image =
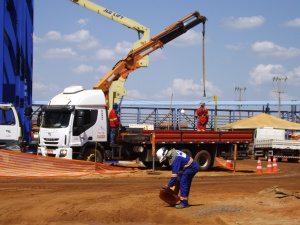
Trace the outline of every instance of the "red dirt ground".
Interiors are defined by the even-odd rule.
[[[190,207],[180,210],[170,206],[158,198],[160,188],[168,183],[171,172],[164,170],[155,170],[157,174],[149,173],[144,167],[139,167],[138,172],[114,175],[94,175],[72,178],[0,178],[0,224],[35,225],[39,224],[48,225],[85,225],[122,224],[126,225],[183,224],[187,225],[204,224],[231,225],[235,224],[296,225],[300,225],[300,199],[294,196],[286,196],[275,193],[275,186],[293,192],[300,192],[300,163],[277,162],[280,172],[266,175],[267,161],[262,161],[264,175],[256,175],[257,161],[250,159],[237,161],[236,172],[224,168],[217,164],[210,172],[199,172],[193,180],[190,195]],[[224,161],[219,162],[224,165]]]

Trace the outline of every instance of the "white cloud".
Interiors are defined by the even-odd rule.
[[[179,46],[183,47],[197,45],[202,44],[202,34],[201,32],[197,32],[193,30],[188,30],[186,33],[173,40],[173,41],[168,44],[172,45]]]
[[[289,85],[295,86],[300,88],[300,66],[299,66],[295,68],[291,71],[287,73],[288,81]]]
[[[98,66],[100,67],[96,68],[97,75],[95,77],[94,75],[94,80],[98,81],[97,82],[103,78],[103,76],[107,74],[111,69],[111,68],[101,65],[103,66]]]
[[[89,66],[87,65],[82,64],[78,66],[79,67],[73,68],[71,69],[73,74],[85,74],[93,72],[94,70],[92,66]]]
[[[60,32],[54,31],[50,31],[45,35],[45,39],[48,40],[61,40],[62,36]]]
[[[126,90],[127,94],[126,96],[126,100],[143,100],[147,99],[147,96],[143,94],[142,95],[139,91],[135,90]]]
[[[51,48],[50,50],[49,48],[43,56],[44,58],[48,58],[52,59],[55,58],[59,58],[64,59],[73,58],[77,56],[77,53],[72,50],[72,48]]]
[[[132,47],[132,43],[125,41],[121,42],[118,42],[114,48],[113,49],[109,48],[102,48],[96,51],[95,58],[99,60],[119,60],[122,58],[126,57],[129,52],[131,51]]]
[[[114,60],[116,58],[115,53],[113,50],[109,49],[99,49],[96,53],[95,58],[98,60]]]
[[[39,37],[34,34],[33,35],[33,42],[38,44],[39,43],[43,43],[46,41],[44,39]]]
[[[81,42],[83,43],[78,43],[77,47],[82,50],[94,49],[95,48],[99,46],[100,45],[98,40],[91,37],[89,41]]]
[[[248,45],[244,43],[240,43],[236,45],[229,45],[229,44],[225,46],[225,48],[233,50],[241,50],[242,49],[246,47],[244,46]]]
[[[288,93],[281,93],[280,97],[281,101],[285,101],[300,100],[297,97],[288,95]],[[279,99],[279,93],[274,91],[270,91],[269,94],[269,99],[274,101],[278,101]]]
[[[86,30],[82,29],[70,34],[67,34],[63,35],[59,32],[57,31],[51,31],[47,32],[44,38],[37,38],[36,43],[43,43],[47,41],[58,41],[76,43],[78,48],[83,50],[90,49],[97,47],[100,45],[98,40],[92,36],[90,34],[88,30]]]
[[[250,72],[250,80],[249,78],[248,82],[253,85],[258,85],[267,83],[271,83],[273,79],[273,77],[277,77],[275,76],[281,77],[286,72],[282,65],[277,64],[277,65],[268,64],[268,65],[259,64],[251,71]]]
[[[62,40],[63,38],[63,41],[69,42],[73,42],[77,43],[87,41],[91,39],[91,37],[88,30],[81,29],[83,30],[76,31],[75,33],[63,35]]]
[[[296,18],[296,19],[288,21],[285,22],[281,24],[282,26],[289,27],[300,27],[300,18]]]
[[[106,66],[102,66],[104,65],[100,66],[95,70],[98,72],[102,74],[105,74],[110,71],[110,68]]]
[[[149,60],[152,61],[152,60],[155,61],[164,60],[168,59],[163,50],[162,49],[158,49],[156,50],[149,55]]]
[[[133,44],[127,41],[121,41],[123,42],[118,42],[115,47],[114,49],[116,53],[116,55],[122,55],[124,57],[132,50]]]
[[[88,18],[87,18],[82,19],[84,18],[80,19],[76,22],[82,27],[86,26],[89,21]]]
[[[41,82],[33,82],[33,96],[35,96],[35,100],[42,100],[49,99],[53,97],[54,97],[53,93],[58,93],[61,91],[61,87],[60,87],[56,84],[51,83],[49,84],[44,84]]]
[[[223,18],[221,21],[221,23],[225,28],[230,29],[252,29],[263,25],[265,21],[265,18],[261,16],[246,17],[242,17],[236,18],[233,16],[232,16],[228,18]]]
[[[203,90],[203,85],[195,83],[192,79],[183,79],[178,78],[174,79],[170,87],[166,88],[166,89],[161,91],[154,95],[154,97],[161,100],[162,99],[166,99],[171,97],[172,93],[174,94],[174,99],[178,100],[183,99],[196,100],[200,99],[203,95],[204,91]],[[212,84],[212,82],[206,80],[205,84],[206,88],[206,95],[209,96],[218,95],[218,96],[222,95],[222,91],[218,88]]]
[[[268,41],[264,41],[262,42],[257,42],[253,44],[252,45],[252,49],[253,51],[258,52],[260,57],[277,57],[283,59],[289,59],[300,55],[300,49],[295,48],[293,47],[287,48],[277,45],[272,42]]]
[[[287,71],[282,65],[278,64],[275,65],[271,64],[266,65],[260,64],[255,67],[251,72],[250,70],[250,77],[248,81],[248,83],[252,84],[253,85],[258,85],[269,84],[273,83],[273,78],[280,77],[287,77],[287,82],[288,86],[300,87],[300,66],[297,67],[290,71]]]

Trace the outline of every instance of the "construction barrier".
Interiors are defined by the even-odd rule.
[[[226,163],[225,167],[228,168],[233,168],[233,165],[231,160],[227,160]]]
[[[278,166],[277,163],[276,158],[277,157],[273,156],[273,172],[279,172]]]
[[[273,173],[273,171],[271,157],[268,157],[267,171],[266,173]]]
[[[262,159],[258,158],[257,169],[256,174],[263,174],[262,169],[261,160]]]
[[[137,171],[130,168],[124,168],[116,167],[98,163],[85,161],[64,159],[48,157],[40,156],[29,154],[16,152],[5,150],[0,150],[0,177],[48,177],[71,176],[81,176],[95,174],[107,174],[105,175],[114,174],[135,172]]]

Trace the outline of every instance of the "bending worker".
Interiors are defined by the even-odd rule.
[[[117,114],[118,112],[118,104],[116,103],[113,104],[113,109],[110,111],[109,116],[110,133],[110,145],[113,145],[115,143],[116,127],[118,127],[120,125],[120,121]]]
[[[168,190],[175,185],[176,180],[180,181],[179,188],[180,186],[180,203],[175,206],[178,210],[187,207],[188,207],[188,198],[192,181],[192,180],[195,175],[199,170],[198,163],[186,154],[178,150],[172,149],[168,151],[165,147],[161,147],[156,153],[160,163],[164,163],[169,164],[172,168],[172,175],[170,181],[167,186],[165,186],[162,188]]]
[[[206,129],[206,125],[208,121],[209,117],[207,108],[205,107],[205,103],[203,102],[200,103],[200,108],[197,109],[195,117],[197,120],[197,117],[199,117],[197,125],[197,131],[205,131]]]

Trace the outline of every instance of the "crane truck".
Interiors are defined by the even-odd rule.
[[[61,93],[51,99],[49,103],[42,108],[42,122],[39,133],[39,143],[38,154],[46,156],[70,159],[77,159],[93,161],[101,163],[105,160],[138,160],[143,162],[146,166],[154,162],[155,150],[163,146],[182,150],[192,157],[198,162],[200,170],[208,170],[213,164],[216,155],[224,152],[233,151],[233,147],[236,143],[241,148],[246,148],[248,144],[252,141],[252,132],[240,132],[226,131],[222,132],[214,131],[201,132],[193,131],[175,130],[170,131],[148,130],[121,127],[115,146],[110,146],[109,138],[108,113],[113,103],[119,101],[119,96],[124,95],[123,85],[129,73],[141,67],[139,62],[151,53],[201,23],[205,24],[207,19],[197,11],[185,17],[167,28],[162,32],[150,39],[149,42],[143,44],[139,47],[130,51],[128,55],[120,61],[94,86],[93,90],[86,90],[79,86],[72,86],[67,88]],[[118,83],[118,87],[112,90],[116,80]]]

